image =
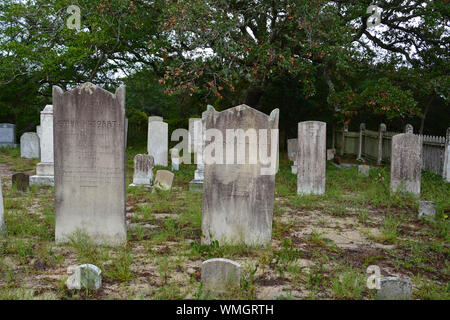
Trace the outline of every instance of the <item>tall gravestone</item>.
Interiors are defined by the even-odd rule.
[[[447,129],[445,145],[444,162],[443,175],[444,179],[446,182],[450,182],[450,128]]]
[[[205,124],[207,112],[211,112],[215,109],[212,106],[208,105],[206,111],[202,113],[202,117],[201,122],[195,122],[195,128],[193,131],[197,136],[194,140],[196,144],[195,157],[197,168],[194,173],[194,179],[190,181],[189,186],[189,190],[195,192],[203,192],[204,178],[204,170],[205,166],[204,161],[204,155],[206,135]]]
[[[189,133],[189,137],[188,152],[191,153],[196,153],[197,151],[196,149],[199,144],[200,142],[201,144],[201,137],[202,119],[200,118],[190,118],[189,121],[189,129],[188,127]]]
[[[0,147],[11,147],[15,148],[17,146],[16,143],[16,137],[15,124],[1,123],[0,126]]]
[[[126,242],[126,232],[125,209],[126,202],[125,179],[125,89],[122,85],[113,94],[90,83],[86,83],[64,93],[59,87],[53,86],[53,97],[55,124],[55,233],[57,242],[65,242],[71,234],[79,230],[86,234],[97,243],[114,245]]]
[[[408,192],[418,196],[420,195],[421,185],[422,148],[422,141],[421,136],[408,133],[393,135],[392,141],[391,164],[391,175],[390,186],[392,191],[401,193]]]
[[[40,148],[41,158],[41,162],[37,164],[36,171],[36,175],[30,177],[30,185],[47,186],[54,186],[54,147],[53,134],[54,136],[53,127],[53,105],[47,105],[41,113],[40,116],[41,125]]]
[[[359,138],[359,142],[358,153],[357,160],[361,161],[363,160],[362,158],[363,140],[363,138],[364,132],[366,128],[365,123],[361,123],[360,125]]]
[[[273,110],[270,116],[262,113],[246,105],[242,105],[220,112],[215,111],[211,106],[205,115],[206,144],[205,149],[205,176],[203,192],[202,236],[202,242],[206,244],[216,240],[221,244],[225,243],[234,244],[244,243],[248,245],[268,245],[271,240],[276,164],[278,153],[278,131],[279,109]],[[257,138],[251,138],[251,132],[256,132]],[[240,149],[244,149],[246,153],[236,152]],[[239,135],[239,131],[246,134]]]
[[[298,161],[297,178],[297,194],[324,194],[325,192],[326,155],[326,123],[317,121],[307,121],[298,123],[298,150],[297,157]]]
[[[289,160],[294,161],[295,161],[297,155],[298,139],[288,139],[287,143],[288,145],[288,156]]]
[[[1,234],[5,233],[5,229],[4,214],[4,209],[2,191],[2,185],[1,172],[0,174],[0,234]]]
[[[24,133],[21,137],[20,141],[20,145],[21,157],[27,159],[40,158],[40,144],[39,137],[36,133],[30,132],[28,133]]]
[[[387,130],[387,128],[385,124],[383,123],[381,123],[379,127],[378,138],[378,146],[377,161],[377,165],[381,165],[382,164],[383,152],[382,154],[383,146],[383,139],[384,135]]]
[[[153,117],[149,117],[148,130],[148,154],[154,157],[155,165],[166,166],[168,165],[168,124],[164,122],[162,117],[155,116]]]
[[[137,154],[134,159],[134,168],[133,183],[129,186],[133,187],[138,186],[151,187],[153,180],[153,174],[154,160],[152,156],[145,154]]]

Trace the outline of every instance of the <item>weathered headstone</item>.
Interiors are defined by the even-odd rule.
[[[382,300],[410,300],[412,297],[412,283],[408,280],[397,277],[383,277],[379,279],[380,287],[377,292],[377,299]]]
[[[13,124],[4,123],[0,123],[0,147],[11,147],[15,148],[17,146],[16,143],[16,136],[15,125]]]
[[[188,152],[191,153],[195,153],[197,152],[197,148],[201,142],[201,138],[202,120],[201,118],[190,118],[189,121],[189,137]]]
[[[156,174],[154,186],[154,188],[168,191],[169,190],[171,189],[174,177],[174,175],[172,172],[165,170],[158,170]]]
[[[70,291],[75,289],[79,290],[83,288],[91,290],[97,290],[101,288],[102,282],[101,270],[97,266],[90,264],[86,264],[74,267],[68,267],[67,271],[70,276],[69,277],[66,282],[67,287]]]
[[[420,195],[421,185],[422,147],[422,140],[420,136],[409,133],[401,134],[393,136],[392,141],[391,166],[391,171],[390,186],[392,191],[401,193],[408,192],[417,196]]]
[[[97,243],[114,245],[126,242],[126,232],[125,209],[126,201],[125,180],[125,89],[122,85],[113,94],[90,83],[85,83],[68,92],[63,92],[59,87],[53,86],[53,96],[55,123],[55,233],[57,242],[64,242],[74,233],[80,230]]]
[[[289,160],[294,161],[295,161],[297,154],[298,143],[298,139],[288,139],[288,156]]]
[[[36,171],[36,175],[30,177],[30,185],[47,186],[54,186],[54,164],[53,127],[53,105],[47,105],[41,113],[40,116],[41,125],[40,148],[40,152],[41,162],[37,164]]]
[[[215,258],[203,262],[201,270],[201,279],[203,288],[206,292],[219,293],[224,293],[228,291],[234,290],[239,288],[240,284],[242,268],[240,264],[231,260],[220,258]]]
[[[148,130],[148,154],[154,157],[155,165],[157,165],[168,167],[168,124],[164,122],[162,117],[155,116],[153,117],[149,117]]]
[[[20,141],[20,145],[21,157],[27,159],[40,158],[40,143],[39,136],[35,133],[29,132],[31,133],[24,133],[21,137]]]
[[[298,123],[298,153],[297,157],[298,161],[297,183],[298,181],[297,192],[299,194],[325,194],[326,148],[326,123],[317,121],[307,121]]]
[[[4,212],[4,208],[2,192],[2,188],[1,171],[0,173],[0,234],[1,234],[5,233],[5,229]]]
[[[444,179],[446,182],[450,182],[450,128],[448,128],[447,131],[446,136],[445,147],[444,160],[443,175]]]
[[[30,178],[29,175],[22,173],[17,173],[12,176],[12,185],[15,185],[18,191],[25,192],[28,190],[29,186],[29,182]]]
[[[427,217],[432,218],[434,218],[436,214],[436,203],[431,201],[419,201],[419,218]]]
[[[174,171],[178,171],[181,160],[179,153],[179,150],[175,148],[174,148],[170,150],[171,156],[171,160],[172,170]]]
[[[205,116],[205,128],[207,132],[205,152],[205,177],[203,193],[202,242],[206,244],[216,240],[221,244],[227,244],[268,245],[271,240],[276,165],[278,153],[278,129],[279,109],[273,110],[270,116],[245,105],[241,105],[218,113],[211,106]]]
[[[358,175],[361,176],[365,177],[369,177],[370,170],[370,166],[366,165],[359,165],[358,168]]]
[[[330,161],[334,159],[335,155],[335,150],[333,149],[327,149],[327,161]]]
[[[377,165],[381,165],[382,163],[382,153],[383,137],[387,129],[385,124],[383,123],[381,123],[379,127],[378,140],[378,146],[377,161]]]
[[[134,168],[133,183],[129,185],[132,187],[138,186],[151,187],[153,180],[153,174],[154,160],[152,156],[145,154],[137,154],[134,158]]]
[[[364,132],[366,128],[365,125],[365,123],[361,123],[360,125],[359,140],[358,154],[357,159],[358,160],[360,161],[364,159],[362,159],[362,154],[363,138]]]

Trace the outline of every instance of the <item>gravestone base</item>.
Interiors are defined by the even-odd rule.
[[[54,186],[54,176],[40,176],[36,175],[30,177],[30,186],[34,185],[39,186]]]
[[[30,177],[30,185],[45,186],[54,186],[54,164],[52,163],[38,163],[36,169],[36,175]]]
[[[135,184],[133,183],[128,186],[130,187],[140,187],[151,188],[153,187],[149,184]]]
[[[193,179],[195,180],[190,181],[189,186],[189,191],[198,192],[203,192],[203,185],[204,181],[203,180],[199,180]]]

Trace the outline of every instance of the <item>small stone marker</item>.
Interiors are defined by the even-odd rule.
[[[90,83],[86,83],[64,93],[59,87],[53,86],[53,93],[55,133],[54,139],[55,161],[55,234],[56,242],[65,242],[73,234],[80,229],[96,243],[100,244],[115,245],[126,243],[126,226],[125,215],[126,199],[125,176],[125,90],[123,86],[119,87],[114,94]]]
[[[133,183],[129,185],[132,187],[138,186],[151,187],[153,180],[153,174],[154,160],[152,156],[145,154],[137,154],[134,159],[134,168]]]
[[[366,165],[359,165],[358,168],[358,175],[361,176],[365,177],[369,177],[370,170],[370,166]]]
[[[172,172],[165,170],[158,170],[156,174],[154,186],[154,188],[167,191],[171,189],[174,177],[174,175]]]
[[[296,175],[298,171],[298,167],[297,160],[294,160],[294,163],[291,167],[291,173]]]
[[[2,192],[2,188],[1,171],[0,173],[0,234],[1,234],[5,233],[5,229],[4,214],[4,209]]]
[[[162,117],[155,116],[149,117],[148,130],[148,154],[154,157],[155,166],[156,165],[167,167],[168,163],[168,124],[164,122]]]
[[[202,263],[201,278],[204,290],[208,292],[224,293],[230,290],[236,289],[240,287],[241,273],[242,268],[240,264],[231,260],[226,259],[222,258],[216,258],[205,261]]]
[[[53,128],[53,105],[46,105],[46,106],[40,115],[41,127],[40,132],[40,156],[41,162],[37,164],[36,169],[36,175],[30,177],[30,185],[47,186],[54,186],[54,154],[53,135],[54,137]]]
[[[327,161],[330,161],[334,159],[335,155],[335,150],[333,149],[327,149]]]
[[[419,201],[419,218],[427,217],[432,218],[434,218],[436,214],[436,203],[431,201]]]
[[[0,123],[0,147],[11,147],[15,148],[17,146],[16,143],[16,136],[15,125],[13,124],[4,123]]]
[[[421,177],[422,155],[422,140],[420,136],[409,133],[399,134],[392,137],[391,170],[390,185],[392,192],[400,192],[402,193],[407,192],[419,196],[421,188]]]
[[[297,158],[298,164],[297,183],[297,194],[316,194],[320,195],[325,193],[326,149],[326,123],[317,121],[307,121],[298,123],[298,151]]]
[[[79,290],[85,288],[91,290],[97,290],[101,288],[102,282],[101,270],[97,266],[90,264],[84,264],[84,265],[68,267],[67,271],[70,276],[69,277],[66,282],[68,289],[72,290],[76,289]]]
[[[179,170],[179,166],[181,161],[179,153],[179,150],[175,148],[174,148],[170,150],[171,152],[171,159],[172,169],[173,171],[177,171]]]
[[[20,141],[20,145],[21,157],[27,159],[40,158],[40,142],[39,137],[37,133],[29,132],[28,133],[24,133],[21,137]]]
[[[18,191],[25,192],[27,191],[29,187],[29,183],[30,179],[29,175],[22,173],[17,173],[12,176],[12,184],[15,185]]]
[[[377,292],[377,299],[382,300],[410,300],[412,297],[412,283],[408,280],[397,277],[383,277],[379,279],[380,288]]]

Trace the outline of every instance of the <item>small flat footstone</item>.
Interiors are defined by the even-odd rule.
[[[90,264],[84,264],[84,265],[68,267],[67,271],[70,275],[66,282],[68,289],[72,290],[76,289],[79,290],[83,288],[94,290],[99,290],[102,284],[101,270],[97,266]]]
[[[240,264],[234,261],[228,259],[220,258],[216,258],[205,261],[202,263],[201,278],[204,290],[208,292],[223,293],[240,287],[241,272],[242,268]]]
[[[410,300],[412,297],[412,283],[408,280],[397,277],[384,277],[380,279],[380,288],[377,293],[377,299],[382,300]]]

